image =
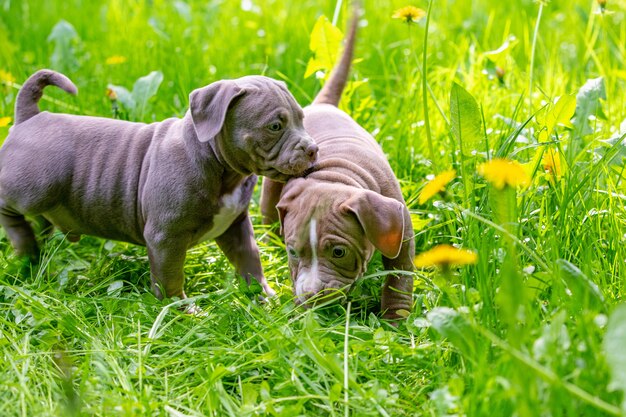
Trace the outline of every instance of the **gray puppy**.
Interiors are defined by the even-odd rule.
[[[274,294],[263,274],[258,251],[247,209],[258,173],[281,182],[308,169],[316,159],[317,146],[303,128],[303,112],[283,83],[259,75],[215,82],[190,94],[190,109],[182,119],[174,118],[151,124],[135,123],[104,118],[40,112],[37,104],[46,85],[54,85],[74,95],[77,88],[66,76],[49,70],[40,70],[27,80],[18,94],[15,110],[15,122],[0,152],[0,222],[17,254],[37,259],[39,251],[33,231],[25,215],[42,217],[74,240],[85,234],[147,246],[153,291],[157,297],[185,297],[183,267],[187,249],[203,241],[213,238],[229,260],[246,280],[256,279],[269,297]]]
[[[304,126],[319,146],[319,156],[314,168],[301,178],[290,179],[285,185],[264,178],[261,208],[266,222],[271,223],[280,220],[289,256],[289,264],[297,303],[309,305],[322,296],[330,297],[347,288],[364,273],[375,249],[381,250],[384,267],[389,270],[413,271],[414,249],[413,231],[409,212],[405,205],[399,185],[380,147],[374,138],[345,113],[337,108],[348,75],[353,52],[357,20],[355,16],[350,29],[343,54],[331,76],[311,105],[305,108]],[[389,273],[382,290],[382,309],[384,317],[394,319],[405,316],[412,306],[413,277],[409,275]]]

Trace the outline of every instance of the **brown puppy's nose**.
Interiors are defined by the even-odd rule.
[[[305,152],[306,154],[309,158],[312,163],[316,160],[318,151],[318,147],[315,143],[311,143],[306,149]]]

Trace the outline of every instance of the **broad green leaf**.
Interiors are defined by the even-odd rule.
[[[611,165],[617,165],[618,167],[623,165],[623,160],[626,159],[626,119],[621,124],[619,133],[610,138],[598,141],[603,145],[593,150],[594,152],[601,157],[608,153],[613,153],[613,155],[608,163]]]
[[[455,82],[452,87],[450,99],[451,125],[452,133],[459,143],[462,152],[469,152],[476,149],[482,138],[482,121],[480,109],[474,97],[461,86]]]
[[[220,380],[226,375],[232,372],[233,371],[221,364],[217,364],[210,374],[210,382],[213,383]]]
[[[558,259],[556,262],[561,276],[571,293],[578,307],[582,307],[587,302],[592,303],[592,306],[598,308],[604,305],[604,297],[598,286],[585,275],[577,266],[566,260],[562,259]]]
[[[124,281],[120,280],[115,280],[117,281],[113,281],[108,287],[107,290],[107,294],[110,296],[118,296],[123,288],[124,284]]]
[[[304,77],[308,78],[316,72],[322,70],[326,71],[327,75],[334,66],[340,52],[341,42],[343,38],[343,34],[339,29],[332,25],[326,16],[322,15],[317,20],[311,33],[310,44],[310,48],[314,55],[309,61]]]
[[[554,125],[561,125],[572,128],[571,119],[573,117],[576,107],[576,97],[572,95],[563,95],[557,100],[551,113],[554,121]]]
[[[432,327],[442,336],[444,337],[457,348],[467,357],[471,359],[475,352],[475,342],[473,329],[464,317],[455,310],[447,307],[436,307],[427,314],[427,318],[431,323]]]
[[[552,107],[543,118],[538,118],[538,122],[544,126],[539,135],[539,142],[547,142],[555,127],[560,124],[569,128],[574,128],[570,121],[573,116],[576,108],[576,97],[572,95],[564,95],[559,97]]]
[[[485,52],[484,55],[497,66],[501,68],[504,68],[506,64],[506,60],[515,46],[519,43],[518,39],[513,35],[510,35],[507,39],[500,47],[495,50]]]
[[[604,81],[602,77],[588,80],[580,89],[576,97],[576,120],[575,125],[583,136],[592,132],[588,119],[592,115],[600,118],[607,119],[602,110],[602,105],[600,100],[606,100],[606,93]]]
[[[342,399],[343,386],[339,383],[334,383],[336,384],[333,384],[329,392],[329,400],[332,402],[338,401]]]
[[[163,74],[159,71],[153,71],[145,76],[138,79],[133,86],[132,97],[136,104],[135,113],[135,118],[140,121],[144,115],[148,101],[155,95],[163,79]]]
[[[47,39],[48,43],[54,43],[54,50],[51,56],[51,67],[62,72],[71,72],[76,70],[80,66],[75,55],[75,50],[74,46],[79,40],[78,34],[72,25],[68,22],[64,20],[60,20],[53,28]]]
[[[326,70],[327,68],[321,61],[314,57],[313,57],[309,59],[306,70],[303,78],[307,78],[319,71]]]
[[[187,3],[181,0],[178,0],[173,3],[174,7],[181,17],[187,22],[191,22],[192,18],[192,13],[191,6]]]
[[[507,327],[507,340],[516,347],[521,343],[520,324],[524,319],[526,312],[526,304],[528,297],[524,283],[523,278],[517,270],[516,265],[517,260],[514,254],[508,248],[500,272],[500,284],[495,299],[496,303],[499,308],[499,315],[501,320]]]
[[[624,392],[625,396],[622,405],[622,410],[626,411],[626,356],[623,351],[626,346],[626,304],[622,303],[613,311],[609,318],[606,333],[603,344],[604,352],[612,377],[608,387],[611,390],[620,390]]]
[[[427,218],[423,218],[418,215],[414,213],[411,213],[411,218],[413,229],[413,230],[418,231],[420,231],[424,229],[432,220],[432,219]]]
[[[241,383],[240,386],[241,391],[242,403],[245,407],[247,405],[250,406],[256,404],[259,393],[257,389],[257,385],[249,382]]]
[[[133,113],[135,111],[136,105],[135,101],[132,96],[130,92],[124,87],[111,84],[108,84],[108,88],[112,90],[115,94],[118,100],[122,105],[129,113]]]
[[[47,38],[48,42],[68,42],[74,38],[79,37],[73,26],[68,22],[64,20],[60,20],[53,28],[50,34]]]

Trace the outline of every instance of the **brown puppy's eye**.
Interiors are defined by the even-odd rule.
[[[273,132],[278,132],[278,131],[282,130],[282,124],[279,122],[274,122],[268,126],[268,129]]]
[[[289,257],[294,258],[298,258],[298,255],[296,250],[292,247],[288,247],[287,249]]]
[[[346,253],[346,249],[344,247],[336,246],[338,247],[334,247],[332,251],[332,254],[334,258],[340,258],[344,257]]]

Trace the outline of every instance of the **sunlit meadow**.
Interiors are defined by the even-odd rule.
[[[414,223],[417,252],[413,311],[397,328],[378,318],[383,268],[378,256],[344,302],[305,311],[294,306],[283,241],[261,224],[257,191],[250,208],[266,274],[278,296],[266,303],[257,302],[256,288],[243,286],[214,243],[201,244],[187,253],[187,291],[207,314],[203,316],[184,315],[171,300],[158,301],[149,290],[149,268],[145,248],[88,237],[71,244],[58,231],[45,243],[42,263],[33,267],[16,257],[0,230],[0,416],[626,416],[626,307],[623,303],[626,272],[626,185],[623,177],[626,152],[626,0],[476,0],[364,1],[351,81],[341,106],[378,139],[398,177]],[[186,113],[189,91],[219,79],[260,73],[285,81],[302,106],[311,103],[336,55],[341,34],[326,26],[334,23],[343,32],[351,14],[348,1],[228,0],[63,0],[0,0],[0,142],[11,128],[16,91],[30,73],[45,67],[66,73],[80,89],[76,98],[49,87],[41,104],[47,110],[151,122]],[[312,52],[310,40],[323,47]]]

